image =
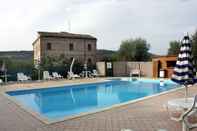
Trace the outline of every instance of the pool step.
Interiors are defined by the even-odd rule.
[[[133,131],[135,130],[129,129],[121,129],[121,131]],[[159,129],[156,131],[168,131],[165,129]]]

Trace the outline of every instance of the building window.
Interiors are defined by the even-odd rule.
[[[173,68],[174,66],[175,68],[176,62],[176,61],[167,61],[167,67]]]
[[[88,44],[88,51],[91,51],[92,49],[92,48],[91,44]]]
[[[73,43],[70,43],[69,46],[69,50],[72,51],[74,50],[74,47]]]
[[[51,43],[47,43],[47,50],[51,50],[52,48],[52,44]]]
[[[92,62],[91,58],[88,58],[88,64],[92,64]]]

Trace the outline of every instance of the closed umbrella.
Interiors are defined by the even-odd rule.
[[[196,73],[195,69],[193,65],[192,48],[191,41],[188,35],[186,35],[181,42],[181,45],[179,54],[177,60],[176,65],[174,69],[174,72],[171,79],[175,82],[181,85],[185,86],[185,98],[187,98],[188,92],[188,85],[191,85],[195,83],[196,82],[196,78],[195,77]]]

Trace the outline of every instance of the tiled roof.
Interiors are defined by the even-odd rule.
[[[37,33],[41,36],[50,37],[62,37],[71,38],[86,39],[92,39],[96,40],[96,38],[90,35],[86,34],[75,34],[67,32],[39,32]]]

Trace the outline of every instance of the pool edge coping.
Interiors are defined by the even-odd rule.
[[[117,108],[129,105],[130,104],[132,104],[145,100],[155,97],[167,94],[167,93],[171,93],[176,91],[179,90],[183,89],[184,87],[177,85],[174,89],[170,89],[170,90],[148,96],[142,97],[144,98],[139,98],[135,100],[131,100],[127,102],[116,104],[113,105],[109,107],[105,107],[100,109],[97,109],[93,111],[85,112],[77,114],[78,115],[67,116],[63,118],[55,120],[51,120],[46,117],[45,117],[39,113],[26,106],[20,102],[18,101],[14,98],[7,94],[5,93],[10,91],[1,92],[1,94],[7,98],[13,103],[23,110],[28,113],[36,119],[43,123],[48,125],[57,123],[69,120],[74,119],[85,116],[97,113],[106,111]],[[84,84],[88,84],[101,83],[107,81],[111,81],[106,79],[107,80],[94,82],[82,83],[75,83],[69,84],[71,83],[64,85],[66,86],[77,85]],[[55,86],[51,87],[50,86],[46,88],[52,88]],[[32,90],[30,89],[21,89],[24,90]],[[19,90],[13,90],[16,91],[21,91]],[[39,89],[41,88],[37,88],[35,89]]]

